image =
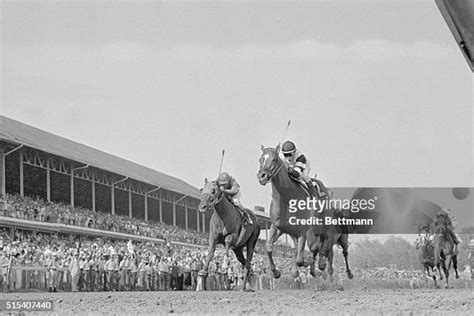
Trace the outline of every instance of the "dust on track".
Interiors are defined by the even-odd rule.
[[[336,314],[421,315],[448,314],[452,315],[471,314],[474,309],[474,291],[470,289],[398,289],[394,290],[386,289],[353,289],[344,291],[336,290],[317,291],[313,290],[285,290],[246,292],[237,291],[181,292],[99,292],[89,293],[85,292],[75,293],[66,292],[62,293],[20,293],[0,294],[0,299],[13,299],[22,300],[45,299],[52,300],[54,305],[54,314],[58,315],[109,314],[133,315],[156,314],[208,314],[259,315]]]

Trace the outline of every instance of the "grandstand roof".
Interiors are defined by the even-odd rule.
[[[179,179],[152,169],[107,153],[39,129],[0,115],[0,140],[21,144],[33,148],[52,154],[89,165],[94,167],[118,174],[126,176],[130,178],[153,185],[158,186],[171,191],[181,193],[195,198],[199,198],[199,190],[193,186]]]

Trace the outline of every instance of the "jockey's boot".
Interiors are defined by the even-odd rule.
[[[234,201],[234,204],[240,212],[242,216],[243,224],[243,225],[252,224],[254,224],[253,223],[250,217],[244,209],[243,205],[239,202],[241,201]]]
[[[318,199],[324,198],[324,193],[321,193],[317,184],[317,183],[312,180],[308,181],[310,182],[306,182],[306,184],[308,188],[309,189],[311,194],[313,195]]]

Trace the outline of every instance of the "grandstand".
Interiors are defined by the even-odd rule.
[[[208,232],[212,212],[202,213],[198,212],[199,196],[199,189],[177,178],[118,157],[19,122],[0,115],[0,157],[1,161],[0,186],[2,198],[8,193],[23,196],[38,197],[48,202],[63,203],[101,213],[124,216],[141,220],[157,222],[199,232]],[[268,216],[258,208],[257,215],[262,223],[262,229],[269,230],[270,224]]]

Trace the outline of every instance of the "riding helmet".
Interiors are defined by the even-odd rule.
[[[292,153],[296,151],[296,147],[294,143],[291,141],[285,141],[282,146],[282,152],[283,154],[287,154]]]
[[[227,184],[230,180],[230,177],[228,173],[227,172],[223,172],[219,175],[218,179],[218,183],[222,185],[223,185]]]

